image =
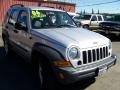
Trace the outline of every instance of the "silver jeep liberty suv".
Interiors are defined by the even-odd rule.
[[[116,63],[116,56],[112,54],[112,48],[111,41],[107,38],[97,33],[77,27],[76,23],[71,18],[65,11],[51,8],[43,7],[35,7],[19,5],[14,5],[12,6],[11,6],[7,13],[3,24],[2,31],[2,36],[4,43],[6,54],[10,53],[10,50],[14,50],[16,53],[25,58],[26,61],[32,63],[35,68],[35,70],[38,75],[40,79],[41,85],[43,87],[47,85],[48,81],[47,81],[51,75],[55,75],[54,76],[52,80],[56,79],[58,81],[63,84],[68,84],[73,83],[82,79],[93,77],[100,75],[105,72],[112,66]]]

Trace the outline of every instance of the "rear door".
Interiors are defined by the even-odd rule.
[[[5,27],[8,32],[9,36],[10,43],[13,45],[15,46],[13,47],[17,46],[15,45],[17,42],[16,43],[17,39],[18,38],[14,38],[18,35],[15,33],[15,25],[19,11],[19,9],[12,9],[9,11],[10,13],[7,23]]]

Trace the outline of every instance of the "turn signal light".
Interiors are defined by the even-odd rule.
[[[59,73],[59,77],[62,79],[64,79],[65,78],[63,73]]]
[[[72,64],[68,61],[64,61],[66,60],[62,61],[55,61],[53,62],[55,66],[60,67],[70,67],[71,65]]]

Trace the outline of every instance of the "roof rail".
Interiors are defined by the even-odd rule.
[[[14,6],[23,7],[25,6],[21,4],[15,4],[10,6],[11,7],[16,7]]]

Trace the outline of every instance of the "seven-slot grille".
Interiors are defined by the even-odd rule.
[[[91,63],[102,59],[108,57],[109,53],[108,51],[108,47],[106,46],[107,47],[103,47],[95,49],[84,51],[82,51],[83,60],[83,64]]]

